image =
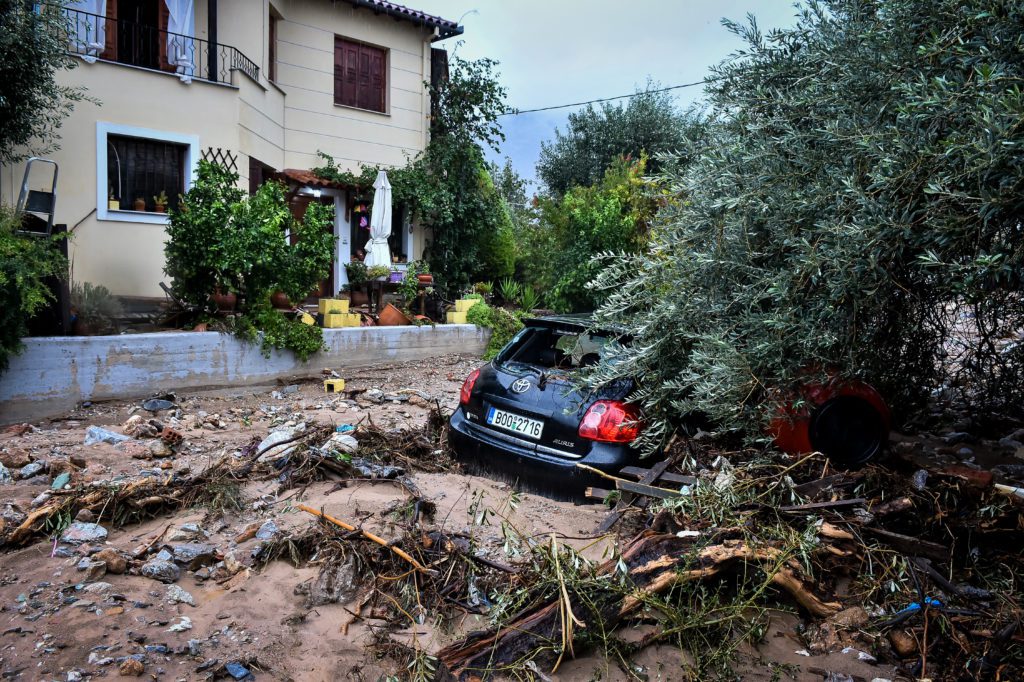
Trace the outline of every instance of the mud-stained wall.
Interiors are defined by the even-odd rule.
[[[290,352],[275,352],[265,359],[257,345],[246,343],[228,334],[183,332],[87,337],[50,337],[25,339],[25,352],[12,358],[8,371],[0,376],[0,425],[62,414],[84,400],[127,399],[140,398],[163,392],[267,384],[283,379],[319,376],[323,368],[334,368],[344,377],[345,370],[387,362],[420,360],[451,353],[482,354],[490,333],[471,325],[443,325],[434,327],[380,327],[324,329],[326,349],[303,364]]]

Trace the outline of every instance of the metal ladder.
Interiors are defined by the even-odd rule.
[[[32,220],[22,220],[22,228],[17,233],[32,236],[50,236],[53,230],[56,201],[56,193],[59,169],[57,163],[51,160],[36,157],[32,157],[27,161],[23,177],[23,181],[16,208],[18,214],[26,218],[32,216]],[[50,191],[36,190],[29,190],[29,178],[32,167],[36,162],[53,165],[52,181]]]

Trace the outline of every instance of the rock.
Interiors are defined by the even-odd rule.
[[[93,582],[84,587],[82,591],[98,594],[104,594],[113,588],[113,584],[106,582]]]
[[[177,585],[168,585],[166,593],[166,599],[170,604],[183,603],[191,606],[195,606],[195,601],[192,595]]]
[[[27,514],[17,505],[13,503],[7,502],[4,506],[3,510],[0,514],[0,518],[5,525],[18,526],[27,518]]]
[[[153,458],[145,441],[132,440],[124,442],[117,446],[117,449],[132,458],[144,460]]]
[[[368,389],[361,397],[376,404],[382,404],[385,399],[385,395],[383,391],[379,389]]]
[[[334,433],[327,442],[322,446],[329,452],[345,454],[353,454],[359,450],[359,443],[357,439],[350,435],[343,433]]]
[[[156,458],[162,458],[174,455],[174,450],[162,439],[150,441],[148,446],[148,450],[151,455]]]
[[[948,445],[969,444],[974,444],[978,442],[976,437],[969,433],[965,432],[959,432],[955,431],[947,434],[943,437],[943,441]]]
[[[43,460],[37,460],[21,468],[19,472],[19,477],[22,479],[29,479],[42,474],[48,470],[49,466],[47,461]]]
[[[146,577],[165,583],[172,583],[178,580],[180,576],[180,570],[177,565],[172,562],[158,559],[153,559],[144,564],[141,570],[141,574]]]
[[[217,561],[216,555],[217,549],[214,545],[202,543],[182,543],[172,547],[172,558],[175,563],[187,566],[191,570],[195,570],[200,567],[214,563]]]
[[[86,572],[86,581],[95,581],[104,576],[107,572],[106,563],[102,561],[89,558],[83,558],[78,563],[76,567],[80,571]]]
[[[914,638],[904,630],[892,630],[889,634],[889,639],[895,652],[902,658],[906,658],[915,654],[917,650],[917,644]]]
[[[135,677],[143,675],[145,671],[145,667],[142,662],[132,658],[126,658],[119,667],[119,675],[123,677]]]
[[[71,474],[66,472],[60,474],[55,478],[51,484],[51,490],[61,490],[70,483],[71,479]]]
[[[84,445],[91,445],[99,443],[117,444],[130,440],[129,436],[107,430],[97,426],[90,426],[87,430]]]
[[[299,385],[289,385],[282,388],[280,392],[284,395],[291,395],[297,393],[299,390]]]
[[[262,525],[258,522],[254,522],[250,524],[235,537],[234,542],[237,544],[247,541],[255,537],[258,530]]]
[[[148,411],[154,414],[164,411],[172,409],[176,407],[174,403],[168,400],[153,398],[155,399],[149,399],[143,402],[141,406],[144,410]]]
[[[273,520],[269,520],[262,524],[254,537],[260,540],[269,540],[274,538],[278,534],[279,530],[277,525]]]
[[[225,664],[225,670],[234,680],[245,680],[251,678],[252,674],[246,667],[239,663],[233,661]]]
[[[37,508],[47,503],[52,495],[51,491],[46,490],[33,499],[30,505],[33,508]]]
[[[80,455],[76,455],[72,454],[69,458],[70,463],[75,467],[79,469],[83,469],[87,467],[87,460]]]
[[[257,452],[264,451],[258,461],[262,462],[271,461],[285,456],[294,450],[297,446],[294,442],[283,444],[293,438],[304,430],[304,425],[298,425],[292,428],[284,428],[270,432],[266,438],[258,445]],[[278,447],[274,447],[278,444],[282,444]]]
[[[63,543],[76,546],[86,543],[101,543],[105,541],[108,534],[107,530],[98,524],[75,521],[65,530],[60,539]]]
[[[1024,443],[1009,437],[999,439],[998,444],[1000,448],[1015,452],[1019,448],[1024,447]]]
[[[162,428],[158,428],[152,422],[156,420],[147,420],[140,415],[132,415],[121,427],[124,433],[134,438],[155,438]]]
[[[80,682],[83,680],[83,676],[82,672],[76,670],[72,670],[66,674],[66,678],[67,682]]]
[[[202,532],[202,531],[199,525],[195,523],[185,523],[173,532],[169,538],[169,541],[174,542],[186,541],[193,538]]]
[[[10,472],[4,464],[0,462],[0,484],[9,484],[14,482],[14,479]]]
[[[831,622],[838,627],[847,628],[858,628],[863,626],[869,621],[870,617],[864,608],[859,606],[855,606],[843,610],[836,614],[831,618]]]
[[[111,548],[106,548],[91,557],[94,559],[105,563],[107,572],[118,575],[124,574],[127,569],[127,560]]]
[[[75,520],[86,523],[91,523],[95,522],[96,518],[95,514],[89,509],[83,508],[76,514]]]

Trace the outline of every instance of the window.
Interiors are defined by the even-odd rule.
[[[351,41],[336,37],[335,41],[334,100],[337,105],[354,107],[382,113],[386,112],[386,73],[387,55],[385,49]]]
[[[178,198],[184,191],[184,174],[186,145],[118,135],[109,135],[107,141],[107,165],[108,185],[111,195],[119,201],[119,210],[157,211],[155,198],[166,195],[166,207],[177,208]]]
[[[267,73],[269,81],[276,82],[277,78],[277,72],[276,68],[277,62],[277,25],[278,19],[273,14],[269,14],[269,28],[268,33],[269,37],[268,52],[268,66]]]
[[[97,215],[100,220],[161,224],[167,223],[166,210],[177,207],[179,196],[189,189],[194,168],[198,160],[198,137],[102,122],[97,122]],[[166,203],[157,201],[162,195],[166,195]]]

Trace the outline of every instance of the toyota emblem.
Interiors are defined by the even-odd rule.
[[[512,383],[511,390],[515,393],[520,394],[525,392],[530,389],[531,385],[529,380],[526,378],[521,378]]]

